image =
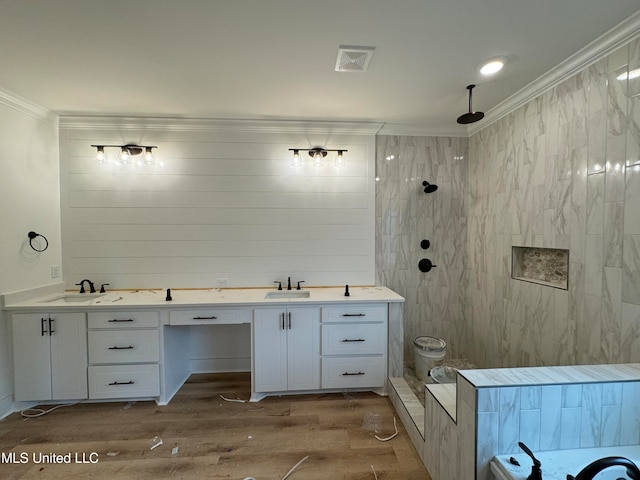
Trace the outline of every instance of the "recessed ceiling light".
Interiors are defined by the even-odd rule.
[[[507,62],[507,59],[504,57],[496,57],[484,62],[478,66],[478,71],[483,75],[492,75],[496,73],[502,69]]]

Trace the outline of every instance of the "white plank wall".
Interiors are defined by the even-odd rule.
[[[165,125],[156,122],[151,128],[142,119],[121,124],[119,119],[60,118],[61,204],[64,279],[69,289],[84,278],[116,288],[216,288],[219,279],[228,279],[230,286],[272,286],[274,280],[305,280],[307,286],[374,284],[374,155],[376,125],[314,125],[306,129],[304,124],[227,124],[213,123]],[[116,149],[107,149],[110,165],[96,164],[94,144],[118,144],[129,143],[156,145],[157,165],[115,165]],[[310,148],[315,146],[346,149],[346,167],[337,170],[334,165],[335,153],[329,152],[322,169],[312,167],[310,157],[303,151],[304,167],[296,169],[290,165],[292,154],[288,148]]]

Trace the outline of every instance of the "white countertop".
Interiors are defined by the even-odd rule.
[[[619,456],[627,458],[637,464],[640,460],[640,446],[622,446],[551,451],[543,452],[533,452],[542,465],[542,479],[547,480],[566,480],[568,474],[575,476],[585,467],[597,459],[612,456]],[[532,460],[524,453],[518,453],[495,456],[491,464],[491,469],[498,480],[526,480],[531,472]],[[627,478],[624,467],[609,467],[595,477],[599,480],[603,480],[623,478]],[[519,462],[520,466],[513,465],[508,460],[512,457]]]
[[[298,305],[322,303],[389,303],[404,302],[404,298],[386,287],[349,287],[350,296],[344,297],[345,287],[341,287],[327,287],[305,288],[310,294],[308,298],[264,298],[270,292],[275,292],[274,288],[183,289],[171,289],[172,301],[166,301],[166,289],[114,290],[102,295],[85,293],[81,295],[76,292],[59,292],[37,298],[15,301],[8,295],[5,299],[4,309],[11,310],[90,310],[109,308],[144,307],[160,307],[164,308],[179,307],[215,306],[286,305]],[[79,301],[68,302],[57,298],[64,293],[71,293]]]

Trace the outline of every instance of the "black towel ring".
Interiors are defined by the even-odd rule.
[[[32,249],[37,252],[41,252],[45,251],[48,247],[48,241],[46,237],[33,231],[29,231],[31,232],[28,232],[29,244]],[[45,243],[45,244],[44,248],[40,249],[36,248],[32,243],[33,239],[34,239],[39,236],[44,239]]]

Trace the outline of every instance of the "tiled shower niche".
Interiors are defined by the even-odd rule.
[[[568,286],[569,250],[561,249],[540,248],[512,246],[512,278],[515,279],[539,284],[567,290]]]

